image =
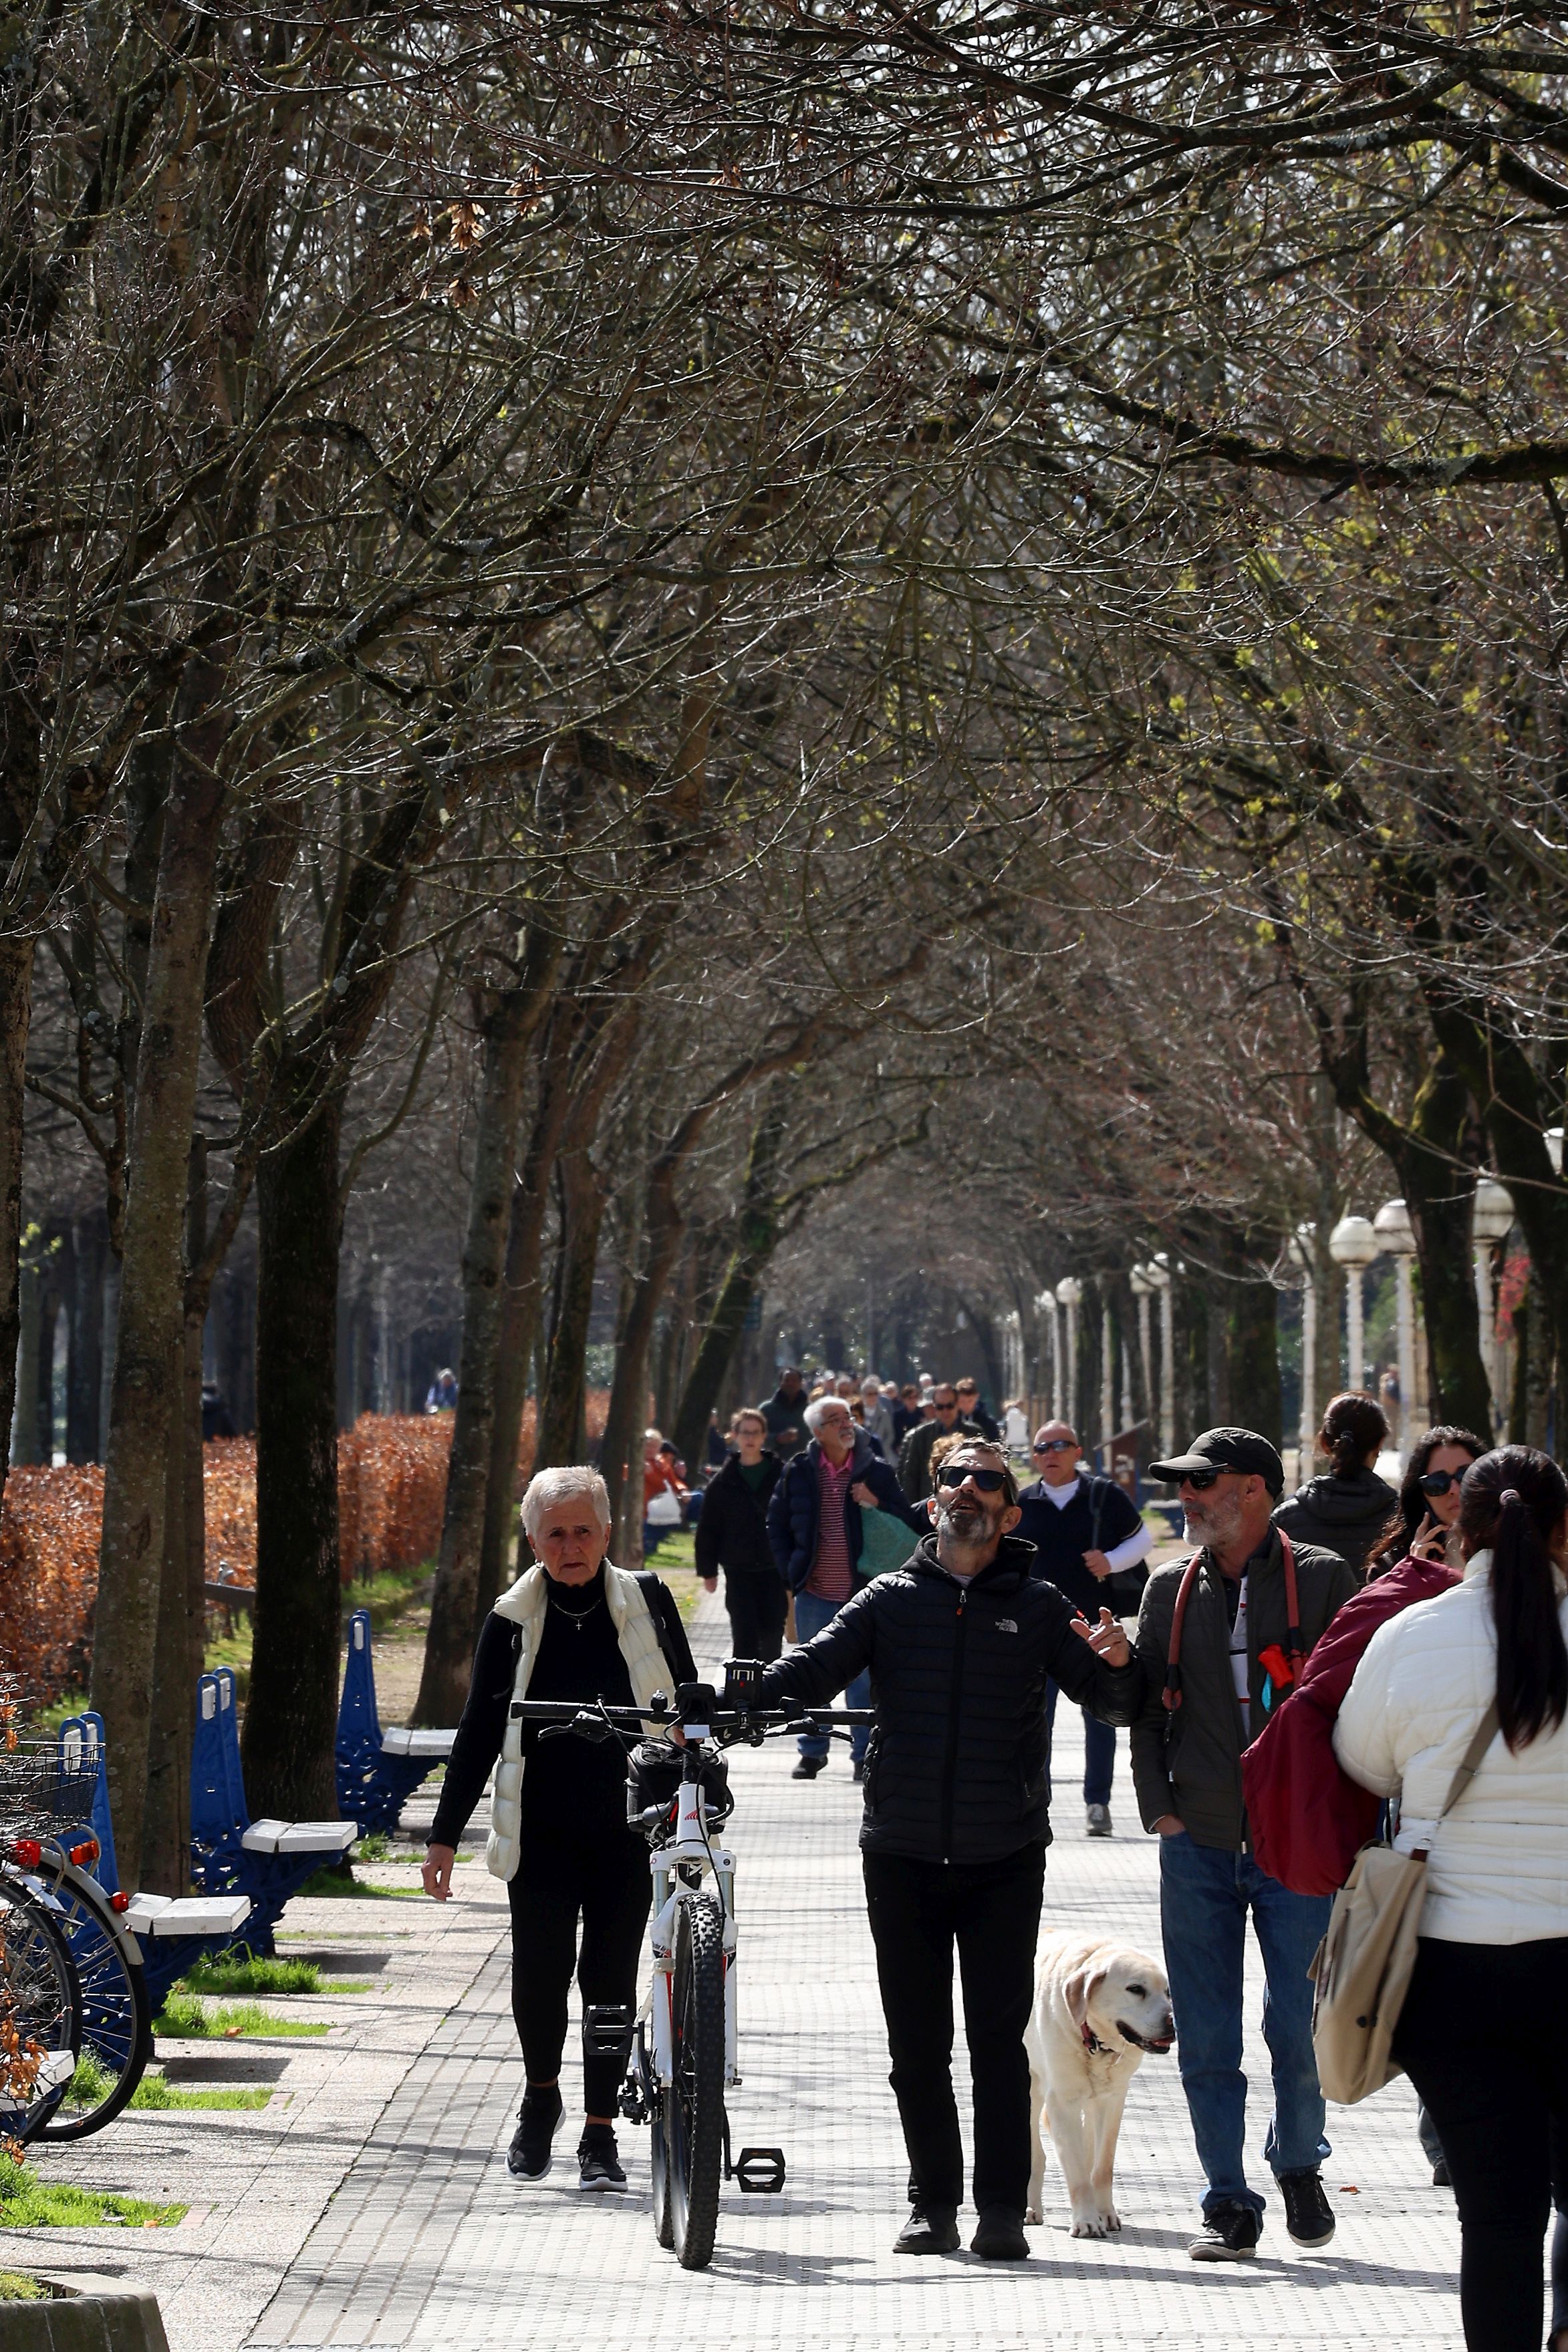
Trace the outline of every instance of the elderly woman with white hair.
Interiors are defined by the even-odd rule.
[[[594,1700],[630,1706],[697,1677],[673,1595],[652,1572],[626,1573],[606,1560],[610,1517],[606,1487],[595,1470],[584,1466],[544,1470],[533,1477],[521,1502],[522,1523],[535,1559],[490,1612],[480,1633],[470,1686],[434,1822],[423,1874],[426,1891],[439,1901],[449,1897],[456,1848],[493,1767],[496,1772],[486,1864],[508,1885],[512,1923],[512,2000],[527,2084],[507,2163],[514,2178],[538,2181],[551,2170],[552,2140],[564,2115],[559,2076],[566,2032],[568,1989],[575,1968],[584,2004],[635,2003],[641,1944],[652,1898],[646,1841],[626,1822],[626,1754],[618,1742],[592,1743],[570,1735],[543,1739],[510,1715],[514,1699]],[[584,2052],[585,2125],[577,2155],[581,2188],[624,2189],[613,2126],[620,2064]]]

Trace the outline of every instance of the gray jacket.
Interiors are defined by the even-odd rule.
[[[1237,1852],[1248,1844],[1240,1763],[1245,1738],[1229,1656],[1230,1622],[1224,1579],[1205,1549],[1185,1613],[1180,1658],[1181,1706],[1172,1713],[1163,1704],[1170,1636],[1177,1592],[1189,1554],[1153,1571],[1144,1591],[1134,1646],[1145,1671],[1144,1703],[1130,1737],[1133,1770],[1142,1823],[1149,1831],[1163,1815],[1178,1815],[1198,1845]],[[1278,1531],[1271,1528],[1267,1550],[1254,1557],[1248,1567],[1247,1628],[1250,1736],[1256,1739],[1265,1724],[1263,1650],[1286,1645],[1289,1629],[1282,1547]],[[1308,1545],[1293,1544],[1302,1647],[1309,1654],[1340,1606],[1358,1590],[1358,1577],[1337,1554]]]

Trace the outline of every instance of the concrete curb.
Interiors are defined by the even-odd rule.
[[[77,2294],[33,2302],[7,2302],[0,2305],[0,2352],[168,2352],[168,2344],[156,2298],[151,2292],[114,2292]]]

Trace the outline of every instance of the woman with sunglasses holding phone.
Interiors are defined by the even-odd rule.
[[[1462,1566],[1458,1543],[1460,1486],[1466,1469],[1487,1450],[1484,1441],[1474,1433],[1458,1426],[1440,1425],[1428,1429],[1413,1446],[1398,1494],[1396,1508],[1366,1560],[1368,1582],[1390,1573],[1411,1559],[1446,1564],[1457,1578]]]

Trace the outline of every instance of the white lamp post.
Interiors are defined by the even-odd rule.
[[[1171,1269],[1165,1253],[1159,1253],[1145,1265],[1145,1275],[1160,1299],[1161,1332],[1161,1402],[1160,1420],[1162,1453],[1169,1456],[1175,1449],[1173,1323]]]
[[[1383,1249],[1395,1258],[1400,1402],[1399,1451],[1402,1465],[1408,1460],[1413,1434],[1417,1424],[1415,1396],[1415,1322],[1411,1268],[1416,1250],[1416,1236],[1404,1199],[1399,1197],[1384,1203],[1373,1219],[1373,1230]]]
[[[1492,1249],[1505,1238],[1514,1220],[1512,1197],[1504,1185],[1484,1173],[1477,1179],[1472,1205],[1472,1236],[1476,1290],[1479,1320],[1481,1354],[1492,1402],[1493,1423],[1498,1420],[1498,1367],[1496,1343],[1496,1309],[1492,1271]]]
[[[1115,1409],[1115,1375],[1113,1327],[1108,1286],[1102,1281],[1100,1286],[1101,1304],[1100,1313],[1101,1364],[1100,1442],[1103,1472],[1109,1475],[1111,1468],[1110,1447]]]
[[[1299,1442],[1303,1469],[1310,1463],[1316,1433],[1315,1360],[1317,1339],[1317,1298],[1313,1250],[1314,1223],[1306,1223],[1299,1226],[1287,1243],[1287,1255],[1302,1277],[1301,1368]]]
[[[1082,1284],[1069,1275],[1058,1283],[1056,1296],[1066,1314],[1065,1350],[1061,1400],[1058,1405],[1058,1415],[1076,1429],[1078,1346],[1078,1310],[1083,1297]]]
[[[1048,1352],[1048,1364],[1037,1364],[1037,1369],[1046,1376],[1048,1416],[1054,1418],[1057,1379],[1057,1339],[1056,1334],[1057,1310],[1054,1294],[1050,1289],[1043,1289],[1036,1297],[1034,1302],[1037,1327],[1043,1322]]]
[[[1352,1213],[1341,1219],[1330,1234],[1330,1253],[1346,1270],[1347,1386],[1353,1391],[1364,1388],[1364,1272],[1379,1253],[1380,1244],[1370,1219]]]
[[[1543,1139],[1553,1171],[1559,1176],[1563,1173],[1563,1129],[1560,1126],[1544,1130]]]

